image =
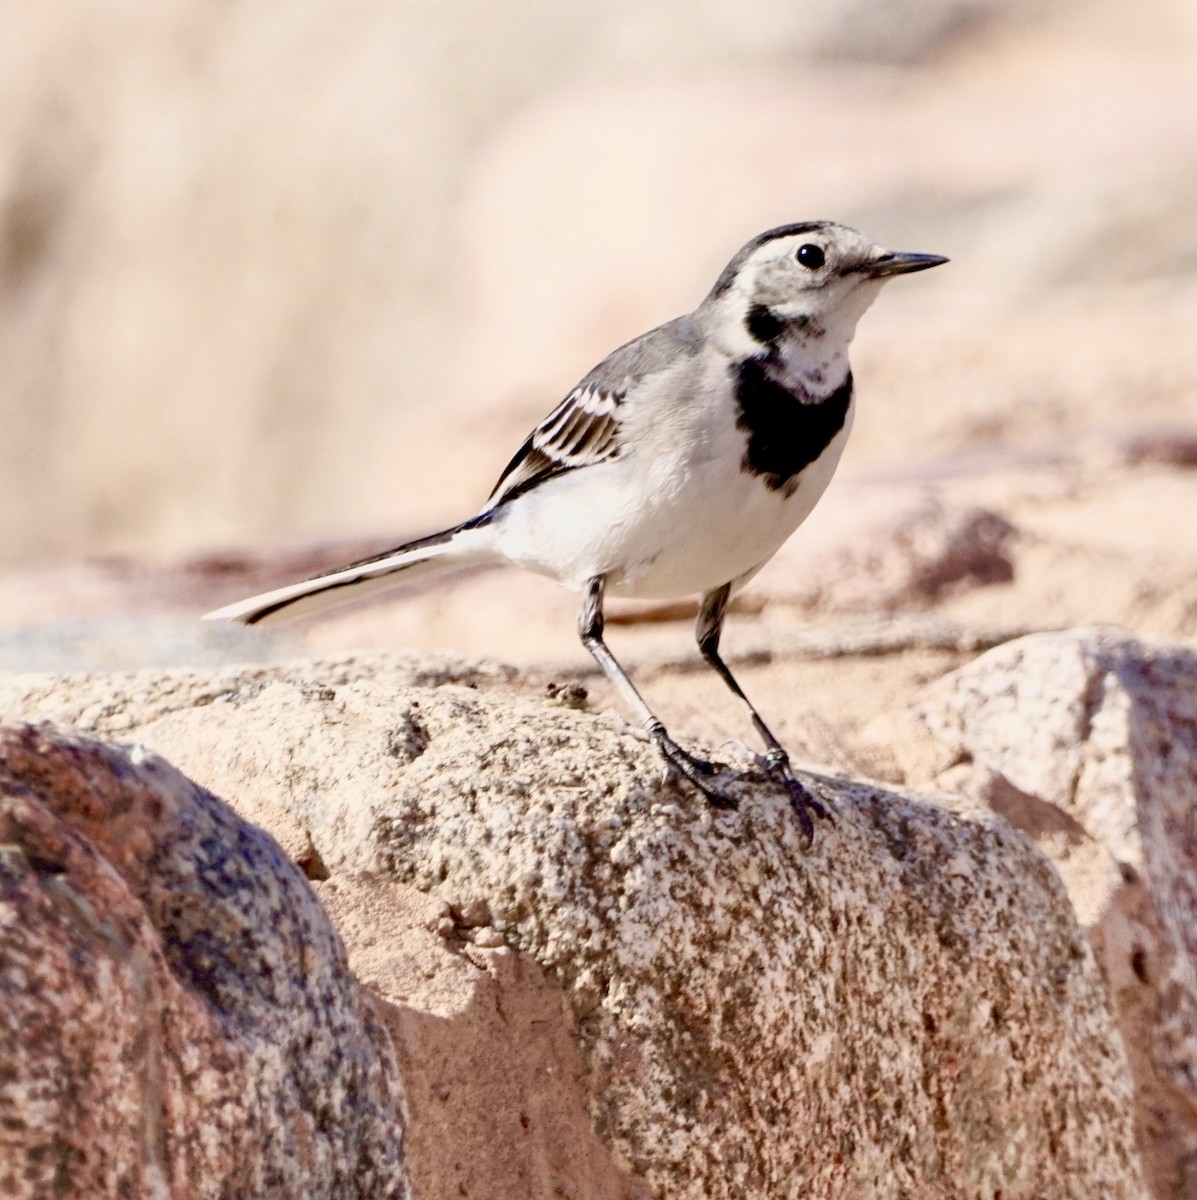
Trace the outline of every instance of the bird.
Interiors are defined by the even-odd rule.
[[[855,391],[848,353],[859,320],[889,279],[945,264],[942,255],[889,251],[847,225],[821,220],[782,224],[751,239],[732,257],[698,307],[623,344],[593,368],[533,430],[511,458],[481,511],[458,525],[327,572],[220,608],[203,618],[257,625],[305,615],[423,576],[486,564],[511,564],[552,578],[581,595],[578,637],[668,764],[718,809],[738,807],[721,768],[685,749],[668,733],[603,639],[605,598],[699,598],[695,635],[699,653],[741,703],[764,746],[763,769],[784,788],[809,846],[826,808],[799,779],[787,755],[718,652],[729,599],[755,576],[813,510],[836,470],[854,419]]]

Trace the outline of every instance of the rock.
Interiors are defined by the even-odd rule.
[[[835,613],[926,608],[968,588],[1009,582],[1015,577],[1010,545],[1017,531],[998,513],[972,505],[948,502],[923,489],[847,485],[831,495],[800,534],[784,546],[753,587],[769,598]]]
[[[418,705],[397,708],[390,702],[399,689],[455,681],[470,687],[508,676],[505,667],[432,656],[415,660],[393,655],[328,661],[315,671],[309,664],[231,668],[219,673],[189,670],[84,675],[65,686],[61,676],[0,676],[0,714],[53,721],[111,738],[133,738],[153,745],[189,774],[204,778],[217,795],[235,797],[240,815],[264,827],[312,878],[326,878],[329,871],[371,866],[364,852],[372,819],[372,787],[387,792],[398,772],[418,758],[427,739]],[[318,696],[341,712],[314,728],[308,700]]]
[[[396,685],[362,659],[352,668],[318,663],[252,671],[253,689],[225,675],[221,702],[165,675],[95,681],[20,681],[0,689],[0,706],[41,709],[128,729],[234,795],[251,793],[265,822],[267,800],[307,833],[333,884],[361,868],[429,894],[428,939],[472,955],[508,955],[471,944],[473,922],[484,922],[560,987],[576,1037],[588,1120],[617,1168],[644,1182],[653,1194],[674,1197],[977,1195],[1032,1198],[1141,1196],[1126,1064],[1097,970],[1058,878],[1038,851],[998,817],[945,809],[862,785],[818,782],[836,812],[807,851],[787,803],[774,787],[745,784],[738,813],[716,814],[675,784],[663,784],[652,747],[601,717],[480,687]],[[354,930],[353,938],[379,953],[378,934]]]
[[[364,1198],[409,1196],[404,1159],[404,1098],[391,1045],[370,1001],[349,973],[342,944],[302,876],[268,836],[237,818],[224,804],[154,756],[46,727],[0,727],[0,1075],[0,1193],[13,1200],[46,1196],[216,1198],[230,1196]]]
[[[883,6],[871,5],[862,0],[824,0],[806,6],[802,13],[803,20],[796,23],[802,30],[811,49],[820,55],[860,61],[906,64],[918,63],[950,41],[952,35],[991,14],[998,6],[983,0],[940,0],[925,4],[909,2]]]
[[[1197,673],[1197,655],[1185,647],[1149,644],[1114,629],[1091,628],[1031,635],[999,646],[936,685],[921,711],[932,732],[979,763],[1003,775],[1019,790],[1046,800],[1077,821],[1092,836],[1103,842],[1117,859],[1141,871],[1162,845],[1146,846],[1145,839],[1185,829],[1197,797],[1197,782],[1188,769],[1188,756],[1197,752],[1191,724],[1197,719],[1194,684]]]
[[[317,885],[320,896],[350,948],[350,966],[372,992],[393,1039],[408,1100],[409,1119],[405,1145],[414,1190],[421,1200],[459,1200],[462,1195],[522,1200],[650,1200],[645,1184],[619,1168],[595,1133],[587,1109],[575,1026],[563,991],[530,956],[507,949],[475,950],[482,940],[503,942],[497,931],[463,929],[436,900],[407,886],[374,876],[349,875]]]
[[[1125,461],[1132,464],[1163,464],[1168,466],[1187,468],[1197,467],[1197,429],[1176,426],[1171,428],[1156,428],[1124,438],[1119,448]]]
[[[919,709],[924,723],[955,755],[973,765],[973,789],[1034,835],[1055,859],[1087,927],[1114,1002],[1139,1091],[1139,1138],[1157,1197],[1191,1196],[1197,1188],[1197,889],[1197,847],[1193,835],[1197,793],[1197,655],[1189,648],[1143,642],[1118,630],[1091,628],[1025,637],[994,649],[935,685]]]

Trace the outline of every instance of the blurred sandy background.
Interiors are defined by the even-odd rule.
[[[770,223],[826,215],[858,224],[893,246],[951,254],[953,268],[887,295],[863,327],[858,356],[864,408],[845,471],[1046,441],[1193,415],[1197,322],[1197,9],[1189,0],[945,0],[560,4],[527,2],[443,6],[375,0],[281,4],[7,2],[0,54],[0,559],[10,563],[119,552],[158,553],[339,535],[409,533],[474,510],[530,422],[616,342],[694,305],[737,244]]]
[[[856,224],[895,248],[950,254],[951,267],[891,287],[863,323],[854,358],[862,408],[838,481],[788,559],[761,576],[762,595],[798,601],[822,546],[851,540],[862,509],[899,510],[916,488],[996,511],[1019,530],[1018,591],[991,587],[963,616],[1035,623],[1109,618],[1148,632],[1197,636],[1197,486],[1197,7],[1189,0],[849,0],[430,5],[379,0],[282,4],[5,2],[0,56],[0,616],[10,627],[107,610],[144,614],[146,598],[103,599],[96,577],[62,574],[80,561],[200,564],[171,601],[180,614],[286,578],[330,541],[376,548],[474,512],[527,428],[618,342],[693,306],[743,239],[776,222],[826,216]],[[348,638],[507,653],[476,607],[465,600],[389,615]],[[345,643],[334,623],[308,643],[317,650]],[[541,580],[510,585],[541,602]],[[557,649],[575,651],[567,615]]]

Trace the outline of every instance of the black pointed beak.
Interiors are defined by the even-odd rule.
[[[936,255],[908,252],[890,252],[861,264],[857,271],[872,278],[886,278],[896,275],[912,273],[929,269],[949,262],[946,257]]]

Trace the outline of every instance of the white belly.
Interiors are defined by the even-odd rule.
[[[844,425],[818,460],[798,475],[798,486],[788,497],[740,467],[746,442],[731,420],[718,424],[703,451],[686,459],[653,448],[636,461],[628,457],[568,472],[518,498],[503,515],[495,547],[513,563],[556,579],[577,590],[598,574],[607,577],[607,594],[637,598],[669,598],[705,592],[758,571],[810,513],[831,480],[850,430],[853,412],[850,407]]]

